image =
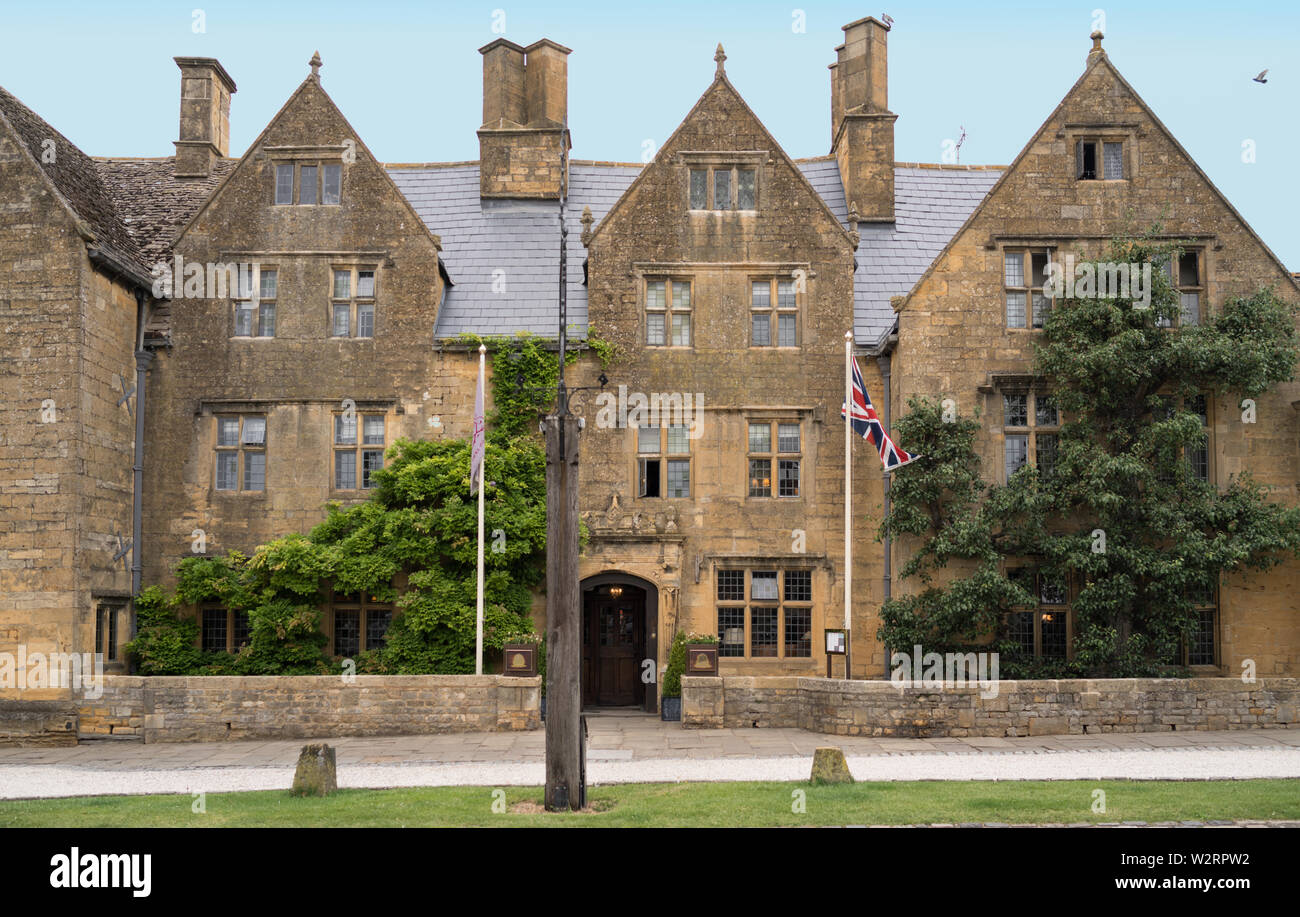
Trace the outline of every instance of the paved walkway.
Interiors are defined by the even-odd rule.
[[[831,744],[843,749],[858,780],[966,779],[1238,779],[1264,777],[1300,778],[1300,728],[1211,732],[1112,734],[1023,738],[944,738],[922,739],[837,737],[795,729],[685,729],[645,715],[589,715],[588,778],[592,783],[807,779],[814,749]],[[146,745],[105,739],[62,748],[0,748],[0,798],[110,794],[202,792],[283,788],[290,784],[299,751],[310,739]],[[544,732],[523,732],[328,739],[337,751],[340,786],[356,787],[447,785],[539,785],[544,782]]]

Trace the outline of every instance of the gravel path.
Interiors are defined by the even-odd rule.
[[[847,761],[856,780],[872,780],[1204,779],[1300,778],[1300,749],[1269,747],[1243,748],[1177,747],[1139,750],[1115,750],[897,754],[849,755]],[[147,769],[102,768],[59,764],[27,765],[0,765],[0,798],[61,797],[86,795],[221,792],[288,788],[292,781],[294,766],[218,766]],[[685,758],[657,758],[632,761],[600,760],[594,749],[588,764],[588,782],[595,784],[643,782],[793,780],[807,780],[812,756]],[[538,761],[496,761],[467,763],[339,764],[338,777],[340,787],[365,787],[542,785],[545,765]]]

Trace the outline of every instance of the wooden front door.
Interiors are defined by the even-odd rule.
[[[588,593],[584,605],[583,703],[588,705],[609,706],[626,706],[641,703],[644,696],[639,674],[645,645],[645,592],[638,587],[616,585],[600,586]]]

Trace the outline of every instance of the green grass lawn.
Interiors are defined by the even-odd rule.
[[[818,826],[822,825],[989,822],[1009,823],[1155,821],[1233,819],[1300,819],[1300,780],[1250,780],[1242,781],[1134,781],[884,782],[825,787],[779,782],[647,784],[589,787],[590,812],[550,814],[540,810],[541,788],[450,787],[379,790],[343,790],[327,798],[293,798],[285,791],[208,794],[203,801],[207,812],[194,813],[192,795],[78,797],[66,799],[0,801],[0,827],[445,827],[449,826],[524,827]],[[1094,790],[1105,790],[1106,813],[1093,813]],[[794,812],[798,790],[804,794],[804,812]]]

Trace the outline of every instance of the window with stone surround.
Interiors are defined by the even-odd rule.
[[[1193,625],[1190,636],[1182,646],[1183,664],[1190,666],[1216,666],[1218,662],[1218,590],[1212,586],[1198,589],[1189,589],[1187,595],[1192,605]]]
[[[813,609],[812,598],[812,571],[807,569],[782,569],[774,567],[727,568],[716,570],[717,617],[720,657],[739,658],[810,658],[812,654]]]
[[[751,335],[750,346],[755,347],[794,347],[799,345],[799,314],[797,286],[794,279],[764,278],[751,281]]]
[[[1180,327],[1201,324],[1201,311],[1204,289],[1204,282],[1202,270],[1202,253],[1198,250],[1186,250],[1174,257],[1169,257],[1162,260],[1159,267],[1164,270],[1178,296],[1180,308],[1177,323]],[[1157,318],[1158,327],[1173,327],[1176,321],[1171,318]]]
[[[801,496],[802,445],[801,424],[797,419],[781,420],[754,419],[748,422],[747,462],[749,475],[748,496],[752,498],[797,498]]]
[[[277,162],[275,168],[274,203],[278,205],[337,205],[341,203],[342,162],[335,160],[296,160],[289,162]]]
[[[215,489],[224,492],[247,491],[259,492],[265,490],[267,435],[265,415],[216,415],[216,444]]]
[[[1124,179],[1124,141],[1120,138],[1106,138],[1093,137],[1078,139],[1075,144],[1076,166],[1076,179],[1081,180],[1120,180]]]
[[[1007,328],[1024,328],[1042,329],[1052,305],[1052,299],[1045,289],[1047,277],[1047,265],[1052,257],[1052,249],[1008,249],[1004,251],[1004,291],[1006,324]]]
[[[645,293],[646,346],[691,347],[692,302],[692,285],[688,279],[655,278],[646,280]]]
[[[328,626],[327,636],[333,657],[355,659],[359,653],[382,648],[386,643],[386,636],[393,617],[393,604],[380,600],[376,595],[365,593],[343,594],[335,592],[332,596],[326,621]]]
[[[122,600],[101,600],[96,603],[95,630],[95,643],[94,652],[101,655],[105,663],[118,661],[119,637],[119,628],[125,615],[126,603]]]
[[[689,425],[670,425],[660,427],[644,426],[636,428],[636,437],[638,497],[666,497],[672,499],[688,499],[691,495],[691,442]]]
[[[217,605],[204,604],[200,609],[200,645],[204,652],[235,653],[251,640],[251,629],[249,617],[246,611],[231,610]]]
[[[376,306],[376,272],[373,267],[363,266],[359,267],[335,267],[332,272],[330,315],[330,335],[337,338],[370,338],[374,337]]]
[[[374,485],[373,473],[383,467],[384,455],[386,444],[386,419],[384,414],[364,414],[353,411],[334,414],[334,443],[332,461],[334,490],[372,489]]]
[[[722,211],[753,211],[757,209],[757,169],[753,163],[730,163],[720,162],[712,164],[699,163],[688,169],[688,185],[689,209],[700,211],[709,210]]]
[[[1059,444],[1060,413],[1048,395],[1036,392],[1021,391],[1001,393],[1004,464],[1004,483],[1023,467],[1033,465],[1041,476],[1054,474]]]
[[[234,337],[274,337],[276,324],[276,301],[278,297],[278,271],[273,267],[252,265],[250,271],[240,271],[234,306]]]
[[[1069,604],[1070,592],[1068,580],[1051,578],[1034,566],[1018,566],[1007,569],[1008,578],[1024,587],[1035,599],[1034,605],[1018,607],[1009,613],[1007,624],[1007,637],[1017,645],[1024,655],[1040,659],[1069,659],[1072,655],[1072,611]]]

